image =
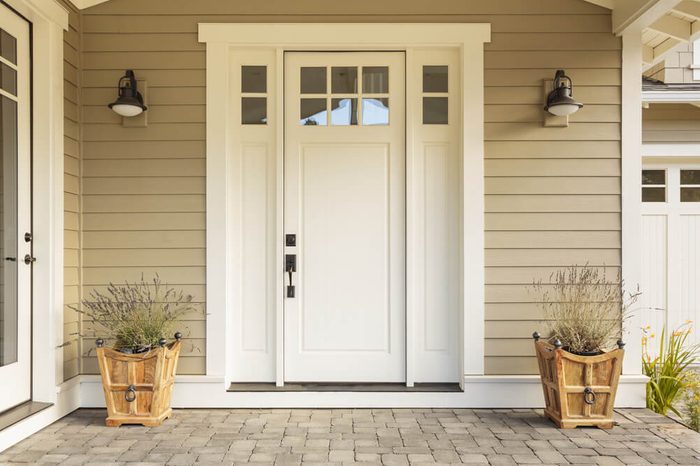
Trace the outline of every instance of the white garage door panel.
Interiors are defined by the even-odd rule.
[[[700,318],[700,215],[681,215],[679,224],[680,230],[680,300],[680,321],[692,321],[698,326]],[[692,335],[693,342],[700,343],[700,336],[696,330]]]
[[[641,324],[650,327],[649,332],[660,335],[665,322],[667,303],[667,265],[668,261],[667,248],[667,228],[668,224],[666,215],[645,215],[642,219],[642,241],[645,246],[642,252],[642,270],[640,287],[643,292],[640,300]],[[650,339],[650,349],[657,349],[658,338]]]

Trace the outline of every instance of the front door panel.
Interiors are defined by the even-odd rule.
[[[285,58],[285,233],[296,234],[296,246],[286,248],[286,254],[296,254],[296,269],[291,276],[295,296],[285,298],[285,380],[303,382],[405,382],[405,188],[404,53],[288,53]]]
[[[31,231],[30,132],[30,86],[29,23],[0,3],[0,210],[0,313],[0,412],[30,399],[31,317],[30,307],[31,279],[31,237],[24,236]],[[26,264],[24,256],[29,256]]]

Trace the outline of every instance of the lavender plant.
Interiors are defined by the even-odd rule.
[[[84,315],[93,322],[92,330],[95,335],[114,342],[114,349],[127,352],[138,352],[157,346],[160,339],[174,334],[177,321],[187,314],[196,311],[197,307],[193,302],[193,296],[167,286],[157,274],[151,281],[147,281],[142,277],[140,281],[132,283],[126,282],[123,286],[110,283],[105,293],[94,289],[82,302],[82,307],[72,307],[78,312]]]
[[[640,292],[630,293],[625,292],[623,282],[619,274],[613,281],[607,277],[604,269],[588,266],[578,266],[574,265],[557,271],[551,274],[547,283],[540,280],[533,283],[531,289],[549,327],[552,340],[558,339],[568,351],[578,354],[591,354],[598,353],[610,348],[621,337],[623,323],[628,315],[629,308],[639,298]]]

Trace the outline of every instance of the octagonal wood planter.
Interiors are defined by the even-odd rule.
[[[123,424],[140,424],[146,426],[158,426],[173,413],[170,405],[171,397],[181,345],[179,340],[144,353],[134,354],[127,354],[99,346],[96,351],[102,378],[102,382],[108,414],[106,426],[119,426]]]
[[[583,356],[574,354],[545,342],[536,339],[535,345],[545,401],[545,415],[549,418],[560,428],[573,428],[579,426],[593,426],[605,429],[613,428],[613,408],[623,361],[624,350],[621,348],[595,356]]]

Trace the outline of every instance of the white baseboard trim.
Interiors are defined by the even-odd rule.
[[[57,400],[55,404],[24,419],[0,431],[0,452],[1,452],[65,416],[80,407],[81,397],[81,381],[76,377],[56,387],[57,391]]]
[[[178,378],[173,392],[172,406],[176,408],[351,408],[506,408],[543,408],[543,393],[539,376],[465,376],[463,392],[430,393],[426,392],[227,392],[223,378],[204,376],[187,376]],[[616,406],[621,408],[644,407],[646,378],[640,375],[630,376],[622,375],[616,400]],[[100,376],[82,376],[80,381],[81,407],[105,407]]]

